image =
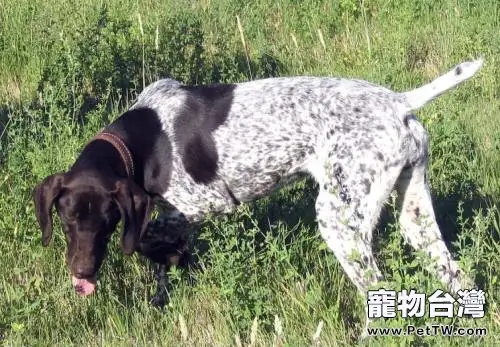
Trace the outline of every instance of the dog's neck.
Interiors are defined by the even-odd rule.
[[[162,130],[162,125],[155,111],[147,108],[128,110],[102,131],[120,139],[127,150],[121,152],[109,141],[91,141],[84,149],[72,169],[90,169],[119,179],[128,177],[127,166],[123,156],[130,154],[134,172],[133,180],[147,192],[153,195],[162,195],[166,190],[170,181],[171,159],[171,146],[168,137]]]
[[[71,171],[77,171],[96,172],[106,177],[120,179],[129,177],[129,174],[127,170],[126,165],[117,149],[109,142],[105,141],[91,141],[83,150],[71,169]]]
[[[127,146],[121,138],[120,136],[110,133],[103,131],[95,136],[90,142],[99,140],[108,142],[117,150],[121,157],[127,173],[130,178],[134,179],[135,174],[133,157],[130,151]]]

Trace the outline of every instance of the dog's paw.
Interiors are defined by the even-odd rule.
[[[165,295],[159,294],[157,294],[150,298],[150,304],[154,307],[161,309],[165,309],[165,308],[167,305],[167,300]]]
[[[447,283],[447,288],[450,293],[455,294],[460,290],[476,288],[476,285],[473,280],[460,269],[456,269],[454,272],[449,272],[447,277],[444,282]]]

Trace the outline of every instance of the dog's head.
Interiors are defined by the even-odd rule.
[[[47,247],[53,234],[52,209],[54,205],[61,220],[67,244],[66,260],[71,272],[73,284],[79,295],[89,295],[94,291],[98,271],[102,263],[110,236],[122,218],[124,228],[121,240],[121,248],[123,252],[130,255],[137,247],[141,233],[145,230],[153,205],[149,196],[130,179],[113,180],[93,172],[70,172],[63,174],[56,174],[48,177],[35,188],[33,195],[36,211],[36,215],[42,231],[42,244]]]

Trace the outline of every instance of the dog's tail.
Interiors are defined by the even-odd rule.
[[[477,60],[464,62],[456,66],[450,71],[439,77],[427,84],[411,91],[402,93],[404,99],[403,114],[405,115],[422,107],[438,96],[450,89],[460,84],[473,76],[481,67],[485,59],[481,58]]]

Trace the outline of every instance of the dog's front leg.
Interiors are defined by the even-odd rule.
[[[153,266],[155,280],[157,285],[156,294],[151,298],[151,302],[154,306],[163,307],[169,300],[169,296],[167,272],[172,265],[178,266],[186,264],[187,254],[187,238],[186,238],[188,223],[177,215],[175,219],[170,217],[172,217],[171,213],[162,213],[157,219],[150,221],[146,230],[142,237],[137,251],[151,262]]]
[[[168,301],[169,297],[169,292],[167,288],[167,278],[166,274],[168,270],[167,265],[163,264],[153,263],[155,281],[157,286],[155,295],[150,299],[152,305],[159,308],[163,308]]]

